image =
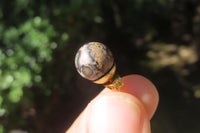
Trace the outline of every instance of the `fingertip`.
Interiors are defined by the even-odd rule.
[[[155,86],[151,81],[144,77],[139,75],[129,75],[122,78],[124,85],[121,90],[123,92],[125,92],[131,94],[136,97],[143,103],[146,110],[149,116],[149,118],[151,118],[156,110],[158,104],[159,98],[159,96],[157,90]]]

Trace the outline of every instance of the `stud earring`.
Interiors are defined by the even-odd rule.
[[[103,44],[98,42],[90,42],[85,44],[77,51],[75,58],[75,65],[78,72],[81,76],[93,82],[98,84],[102,84],[106,87],[112,90],[116,90],[120,91],[121,87],[123,87],[123,83],[121,78],[120,76],[116,74],[116,64],[114,63],[114,59],[112,54],[110,50]]]

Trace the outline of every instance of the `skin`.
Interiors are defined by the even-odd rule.
[[[122,87],[120,92],[110,90],[106,88],[90,102],[84,110],[74,122],[71,126],[66,132],[67,133],[151,133],[150,126],[150,120],[155,112],[158,104],[159,98],[156,88],[151,81],[142,76],[138,75],[129,75],[122,78],[123,82],[124,82],[124,86]]]

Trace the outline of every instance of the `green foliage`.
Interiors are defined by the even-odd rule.
[[[2,43],[0,51],[0,106],[1,110],[9,111],[10,107],[12,107],[14,103],[18,103],[24,94],[23,93],[23,87],[30,87],[33,83],[42,81],[40,74],[42,67],[42,62],[49,61],[51,60],[52,49],[55,48],[54,43],[50,40],[55,36],[55,32],[52,25],[50,24],[48,20],[38,16],[33,18],[26,21],[18,26],[10,26],[6,28],[2,23],[1,26],[1,30],[3,31],[1,37]]]
[[[98,7],[98,1],[88,0],[85,1],[81,0],[71,0],[67,2],[50,0],[51,1],[39,1],[37,2],[33,0],[15,0],[11,1],[1,1],[0,4],[0,70],[0,117],[5,121],[14,120],[20,125],[25,125],[20,122],[26,123],[24,119],[19,116],[13,116],[24,102],[23,100],[27,100],[33,102],[31,99],[38,92],[44,95],[50,95],[52,90],[52,86],[56,85],[56,78],[49,73],[52,71],[52,67],[46,69],[47,76],[42,77],[42,71],[45,63],[52,61],[52,51],[57,48],[61,54],[64,49],[63,53],[72,56],[72,51],[67,42],[70,38],[75,38],[80,39],[81,33],[86,23],[93,23],[95,18],[99,12]],[[65,56],[60,56],[63,67],[64,65],[67,72],[62,75],[66,75],[67,82],[73,76],[70,67],[72,66],[70,62],[66,60]],[[0,127],[0,132],[8,132],[13,123],[9,122],[7,123],[3,123]],[[95,21],[100,23],[101,19],[97,17]],[[31,90],[33,86],[38,88],[33,91]],[[76,34],[80,34],[78,38]],[[48,81],[41,81],[46,80]]]
[[[4,129],[2,125],[0,125],[0,133],[4,133]]]

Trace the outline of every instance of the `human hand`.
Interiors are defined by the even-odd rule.
[[[159,99],[158,93],[155,86],[147,79],[141,76],[137,75],[130,75],[122,78],[123,82],[124,82],[124,86],[122,87],[120,92],[113,91],[107,88],[106,88],[97,96],[92,100],[72,125],[66,132],[67,133],[151,133],[150,126],[150,121],[157,107]]]

